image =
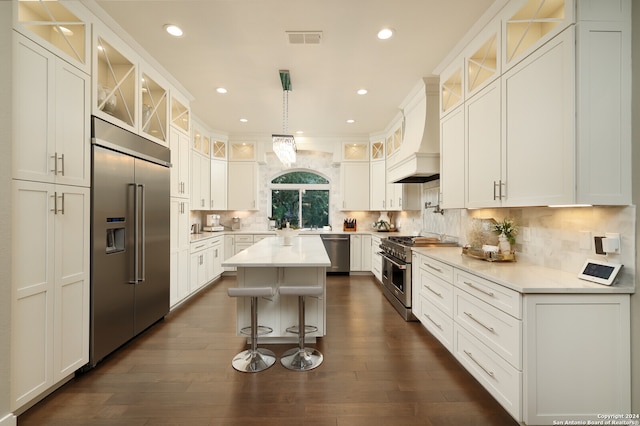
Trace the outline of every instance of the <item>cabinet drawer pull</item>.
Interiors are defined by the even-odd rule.
[[[468,352],[467,350],[463,350],[466,355],[479,367],[488,375],[493,378],[495,377],[495,376],[494,372],[489,370],[481,364],[473,357],[472,353]]]
[[[443,330],[442,326],[433,320],[428,314],[424,314],[425,317],[438,328],[441,330]]]
[[[441,269],[431,265],[427,263],[423,263],[423,264],[432,269],[440,273],[442,273],[442,270]]]
[[[206,246],[206,244],[202,244],[202,245],[197,246],[193,249],[196,250],[200,249]]]
[[[485,324],[474,317],[473,316],[472,314],[465,311],[464,314],[466,315],[472,320],[486,329],[492,333],[496,334],[495,333],[495,331],[493,327],[490,327]]]
[[[425,285],[426,288],[433,293],[439,297],[442,297],[442,294],[434,290],[430,287],[427,285]]]
[[[465,281],[463,281],[463,283],[470,287],[487,295],[491,297],[494,297],[494,293],[489,291],[487,291],[474,285],[475,284]]]

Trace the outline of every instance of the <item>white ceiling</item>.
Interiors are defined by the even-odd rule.
[[[399,112],[399,106],[420,78],[429,76],[494,0],[95,0],[106,12],[193,95],[192,113],[213,129],[228,132],[231,136],[280,134],[283,125],[282,90],[278,70],[287,68],[291,74],[292,90],[289,95],[289,133],[302,130],[305,137],[360,137],[384,130]],[[285,31],[322,31],[323,37],[320,45],[289,45]],[[176,24],[185,31],[181,38],[172,38],[164,32],[163,26],[169,23]],[[395,38],[385,41],[377,40],[376,33],[383,27],[392,27],[396,32]],[[221,86],[229,89],[226,95],[217,94],[215,89]],[[366,88],[369,93],[363,96],[355,94],[359,88]],[[240,118],[248,118],[248,123],[240,123]],[[354,119],[355,123],[347,124],[346,119]]]

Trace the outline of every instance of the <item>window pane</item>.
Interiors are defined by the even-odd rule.
[[[297,171],[284,174],[272,180],[272,183],[279,184],[329,184],[328,180],[319,175],[311,172],[301,171]]]
[[[299,226],[298,214],[299,214],[299,190],[272,190],[272,215],[278,222],[278,226],[283,225],[289,220],[291,226]]]
[[[302,227],[309,227],[316,226],[321,227],[329,224],[328,212],[329,210],[329,190],[308,190],[303,191],[302,200]]]

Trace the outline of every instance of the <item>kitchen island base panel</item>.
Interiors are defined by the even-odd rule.
[[[306,324],[317,327],[317,331],[306,336],[305,342],[313,343],[315,337],[321,337],[325,335],[326,324],[325,313],[325,299],[326,279],[325,268],[307,267],[238,267],[237,276],[238,286],[248,286],[252,287],[267,286],[276,288],[289,285],[300,285],[319,286],[323,288],[322,296],[305,298]],[[296,343],[298,337],[287,331],[287,328],[298,324],[298,296],[292,295],[282,295],[277,293],[273,296],[268,298],[262,297],[258,299],[258,308],[261,325],[273,328],[274,332],[266,336],[259,336],[257,340],[261,343]],[[237,331],[240,336],[242,329],[250,325],[250,300],[238,300]]]

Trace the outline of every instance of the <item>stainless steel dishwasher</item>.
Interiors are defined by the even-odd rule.
[[[342,234],[322,234],[321,238],[331,262],[331,266],[327,270],[327,274],[349,274],[350,268],[350,236]]]

